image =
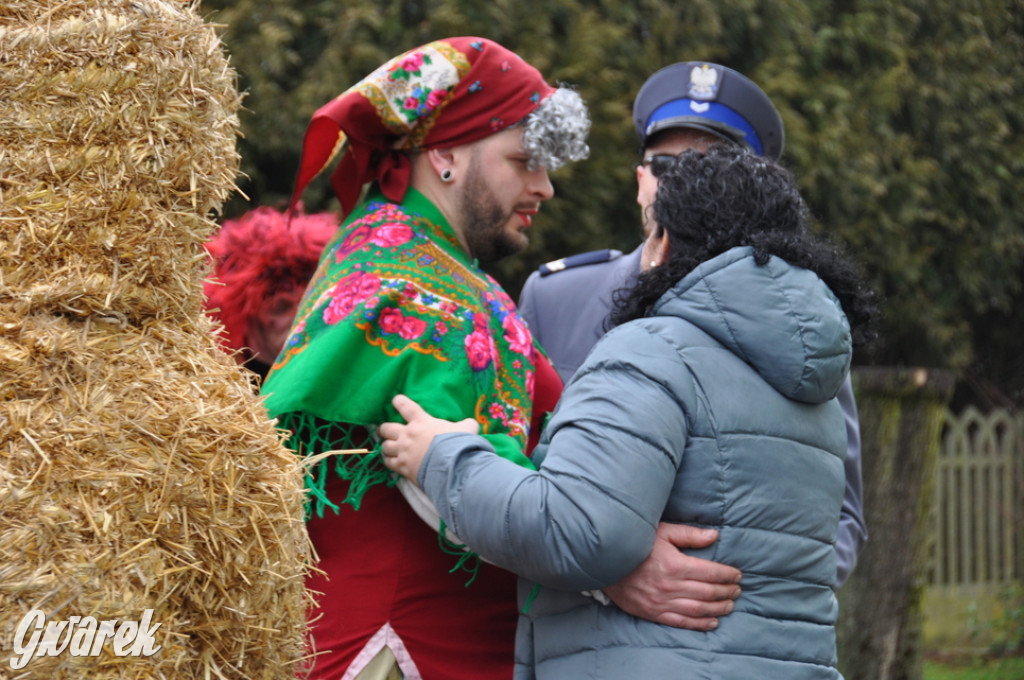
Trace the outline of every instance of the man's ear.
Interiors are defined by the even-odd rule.
[[[430,148],[425,152],[432,168],[436,176],[440,177],[442,172],[447,169],[454,170],[455,160],[452,147]]]

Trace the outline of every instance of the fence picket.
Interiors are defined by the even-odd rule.
[[[935,498],[931,520],[933,540],[933,565],[930,582],[933,586],[963,584],[1007,584],[1024,576],[1021,560],[1024,538],[1016,527],[1020,526],[1023,493],[1020,482],[1024,464],[1024,414],[1012,414],[1004,409],[984,415],[974,407],[969,407],[959,414],[948,412],[935,470],[936,477]]]

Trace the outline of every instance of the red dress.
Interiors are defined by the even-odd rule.
[[[320,560],[317,566],[327,574],[313,574],[307,583],[321,606],[310,614],[312,632],[318,654],[311,678],[334,680],[354,678],[385,645],[390,648],[407,680],[511,680],[513,673],[513,655],[517,615],[516,575],[482,562],[476,579],[467,586],[470,574],[461,570],[449,573],[459,559],[440,549],[437,528],[431,528],[412,510],[398,490],[380,485],[368,489],[359,512],[344,504],[337,514],[328,510],[323,518],[309,519],[308,531]],[[563,387],[560,378],[545,357],[538,355],[535,367],[534,404],[529,443],[530,452],[539,437],[544,414],[553,409]],[[333,477],[327,484],[328,498],[344,498],[347,482]]]

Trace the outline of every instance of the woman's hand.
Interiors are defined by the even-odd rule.
[[[435,436],[448,433],[460,433],[479,434],[479,425],[472,417],[455,423],[435,418],[426,413],[419,404],[403,395],[398,395],[391,401],[399,414],[406,420],[406,424],[390,422],[382,424],[378,429],[378,433],[382,440],[382,451],[384,455],[384,462],[387,467],[415,483],[422,460]]]

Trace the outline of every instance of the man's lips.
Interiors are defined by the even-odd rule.
[[[522,222],[525,227],[530,227],[532,223],[533,216],[537,214],[538,210],[536,209],[530,209],[526,210],[517,210],[516,213],[520,218]]]

